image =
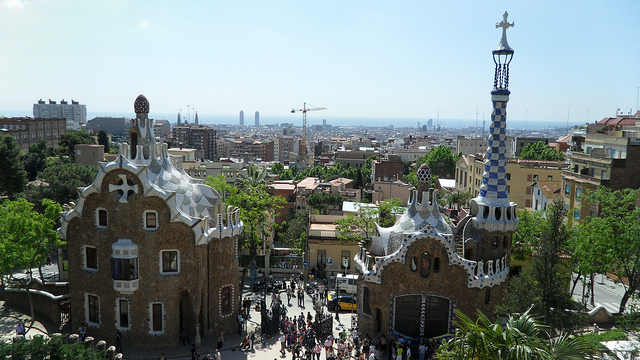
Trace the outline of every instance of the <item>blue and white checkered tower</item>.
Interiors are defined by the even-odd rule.
[[[501,40],[497,48],[492,52],[495,64],[494,86],[492,92],[493,111],[491,117],[490,134],[488,140],[488,146],[484,166],[482,184],[480,188],[479,196],[471,201],[471,214],[475,216],[474,223],[476,227],[491,231],[513,231],[517,226],[518,221],[515,214],[516,204],[509,201],[506,180],[506,109],[510,93],[508,89],[509,75],[509,65],[512,59],[514,51],[507,43],[506,32],[507,28],[514,26],[513,22],[507,22],[508,13],[506,11],[501,22],[496,24],[496,28],[501,27],[503,31]]]

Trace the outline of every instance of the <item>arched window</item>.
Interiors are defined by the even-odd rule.
[[[421,276],[423,277],[427,277],[429,276],[431,263],[430,254],[427,252],[423,252],[421,256]]]
[[[411,258],[411,270],[412,272],[416,272],[417,271],[418,265],[417,266],[418,260],[415,256]]]
[[[433,263],[433,269],[434,273],[438,273],[440,269],[440,259],[439,257],[435,257]]]

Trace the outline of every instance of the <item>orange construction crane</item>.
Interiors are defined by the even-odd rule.
[[[326,110],[326,107],[306,107],[306,103],[307,102],[303,103],[303,107],[296,110],[296,108],[292,108],[291,113],[298,111],[303,113],[303,130],[302,128],[303,133],[302,142],[300,148],[300,158],[307,162],[307,120],[306,122],[307,116],[307,111],[311,111]]]

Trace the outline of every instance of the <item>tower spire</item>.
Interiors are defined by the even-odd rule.
[[[476,217],[475,222],[479,227],[491,231],[496,230],[505,231],[516,230],[518,222],[515,212],[516,204],[509,201],[506,179],[506,169],[507,165],[506,152],[506,109],[510,93],[508,88],[509,76],[509,65],[512,59],[514,51],[507,43],[506,30],[514,26],[514,22],[507,22],[508,13],[504,12],[503,21],[496,24],[496,28],[502,28],[502,38],[497,48],[492,51],[495,66],[494,83],[491,98],[493,105],[488,141],[488,146],[484,163],[484,170],[482,176],[482,182],[478,196],[471,201],[471,214]]]

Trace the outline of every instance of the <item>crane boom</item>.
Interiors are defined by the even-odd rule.
[[[303,107],[297,110],[298,111],[303,113],[303,134],[302,143],[300,147],[300,156],[306,163],[307,157],[306,158],[307,152],[307,122],[306,120],[308,111],[313,111],[326,110],[326,107],[307,107],[305,103],[307,102],[303,103]],[[296,109],[292,107],[291,113],[295,113]]]

